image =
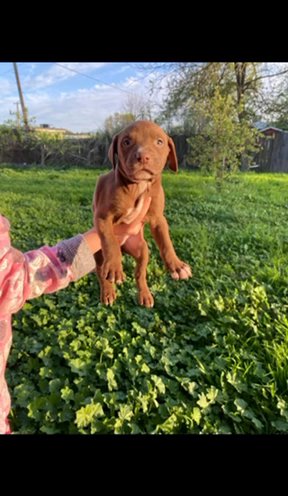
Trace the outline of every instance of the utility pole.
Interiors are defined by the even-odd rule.
[[[17,108],[16,112],[15,112],[11,110],[9,111],[10,115],[16,116],[16,124],[18,128],[20,127],[21,123],[20,117],[20,112],[19,107],[20,103],[18,101],[13,103],[15,104]]]
[[[25,106],[24,99],[21,87],[20,80],[18,72],[17,64],[15,63],[13,63],[14,70],[17,84],[19,95],[22,110],[24,125],[27,131],[28,129],[29,131],[28,119],[27,114],[27,110]]]
[[[14,103],[16,106],[16,113],[17,127],[20,127],[20,114],[19,105],[20,105],[18,101]]]

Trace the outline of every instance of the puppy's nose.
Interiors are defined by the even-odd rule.
[[[150,158],[149,154],[143,150],[138,149],[136,153],[136,159],[139,163],[143,164],[147,164],[149,162]]]

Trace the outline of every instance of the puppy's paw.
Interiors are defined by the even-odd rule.
[[[176,280],[183,279],[187,279],[191,277],[192,277],[192,270],[190,266],[184,262],[178,259],[177,263],[172,264],[167,268],[170,272],[172,278]]]
[[[113,283],[116,282],[116,284],[121,284],[125,279],[125,274],[124,274],[121,262],[118,262],[108,261],[103,264],[102,275],[103,278]]]
[[[101,303],[105,304],[106,306],[111,305],[112,305],[116,298],[116,292],[114,287],[112,284],[108,284],[108,281],[101,289],[101,293],[100,297]]]
[[[148,288],[144,290],[139,290],[138,294],[138,298],[139,304],[148,308],[150,308],[154,306],[154,299],[149,289]]]

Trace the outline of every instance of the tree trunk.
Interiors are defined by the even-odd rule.
[[[45,150],[43,145],[41,145],[41,166],[45,166]]]
[[[246,74],[247,66],[247,62],[234,62],[234,67],[236,79],[237,102],[237,106],[240,106],[241,103],[245,92]],[[245,114],[245,110],[241,110],[242,111],[239,111],[238,116],[240,123],[244,118]]]

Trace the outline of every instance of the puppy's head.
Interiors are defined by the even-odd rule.
[[[150,121],[137,121],[123,129],[119,134],[114,136],[108,152],[108,156],[114,168],[116,167],[116,154],[118,157],[118,167],[123,175],[133,182],[149,181],[160,174],[168,161],[171,169],[176,172],[178,169],[178,164],[174,142],[159,126]]]

